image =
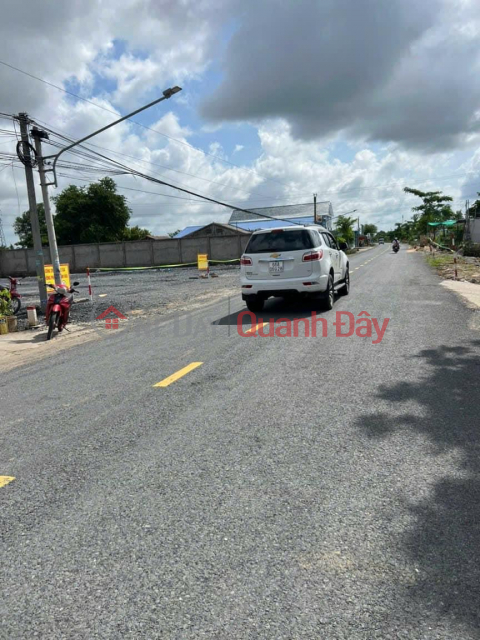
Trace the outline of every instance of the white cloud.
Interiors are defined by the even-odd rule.
[[[320,199],[331,199],[336,212],[358,209],[362,222],[373,221],[384,227],[393,225],[403,215],[407,217],[416,199],[402,192],[405,185],[428,189],[441,189],[460,200],[480,177],[479,151],[470,160],[456,152],[438,153],[436,149],[464,141],[473,146],[477,139],[478,108],[476,75],[479,8],[472,2],[462,0],[454,16],[451,2],[441,2],[442,11],[432,16],[437,0],[427,0],[426,6],[406,17],[397,1],[389,5],[401,21],[382,34],[374,33],[372,43],[382,43],[394,33],[394,41],[385,43],[385,61],[377,60],[378,48],[362,52],[357,64],[349,64],[366,38],[362,25],[353,19],[357,14],[346,11],[332,22],[340,28],[328,56],[313,59],[332,85],[327,94],[307,66],[297,66],[310,55],[306,44],[317,47],[322,30],[309,39],[308,13],[294,21],[297,3],[286,4],[273,15],[272,28],[261,2],[246,6],[211,0],[119,0],[115,3],[96,0],[74,0],[68,3],[11,2],[3,12],[0,27],[0,58],[58,85],[74,80],[80,93],[105,109],[71,99],[57,90],[0,65],[0,111],[15,113],[24,111],[76,139],[111,122],[119,112],[138,105],[173,82],[185,82],[184,93],[149,112],[156,121],[148,125],[165,136],[125,122],[100,135],[92,142],[130,158],[112,155],[121,162],[175,184],[233,204],[255,206],[309,201],[315,191]],[[250,167],[237,167],[222,161],[225,147],[231,149],[232,126],[225,141],[221,126],[188,121],[175,113],[179,100],[205,88],[189,87],[190,79],[200,77],[219,54],[226,38],[224,29],[234,18],[240,26],[231,46],[238,54],[252,52],[249,74],[240,79],[251,82],[244,94],[251,106],[239,102],[240,112],[234,116],[249,120],[256,118],[261,152]],[[132,221],[159,235],[187,225],[228,219],[229,211],[214,205],[125,190],[134,215]],[[0,167],[0,205],[9,242],[14,242],[11,225],[19,208],[11,169]],[[119,186],[188,198],[185,194],[130,176],[116,177]],[[283,71],[267,100],[255,84],[260,74],[267,74],[265,88],[275,79],[270,62]],[[195,133],[216,135],[204,154],[188,146]],[[289,11],[297,33],[307,34],[294,46],[284,46],[290,27],[283,19]],[[244,69],[244,61],[232,62],[230,53],[225,59],[226,83]],[[15,168],[21,211],[27,208],[23,171]],[[233,118],[223,91],[215,106],[217,118]],[[343,102],[332,99],[334,86],[346,81],[347,96]],[[340,74],[333,72],[334,54],[339,48],[346,57]],[[273,26],[280,21],[283,30],[271,47],[271,57],[267,47]],[[351,161],[342,160],[334,155],[338,141],[342,139]],[[327,0],[321,4],[333,13],[350,3]],[[338,34],[348,32],[353,22],[359,36],[350,44]],[[367,141],[380,137],[386,141],[381,148]],[[423,154],[410,140],[413,136],[422,141]],[[321,145],[315,140],[320,124],[324,135]],[[238,139],[233,154],[243,149],[245,140]],[[61,178],[59,190],[75,180]],[[14,153],[15,143],[5,145],[0,148]],[[285,94],[290,101],[286,108],[280,99]],[[113,57],[121,41],[123,54]],[[250,21],[263,16],[258,28]],[[467,170],[472,179],[462,187]],[[288,84],[302,81],[302,92],[295,86]],[[98,77],[110,84],[99,88]],[[251,39],[245,39],[245,29],[251,29]],[[442,178],[458,171],[455,178]]]

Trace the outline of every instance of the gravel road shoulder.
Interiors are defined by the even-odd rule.
[[[55,335],[52,341],[46,343],[46,327],[33,330],[21,330],[27,328],[26,307],[33,304],[39,304],[38,289],[34,278],[21,279],[22,310],[19,315],[19,332],[0,338],[0,371],[4,372],[14,368],[42,358],[56,352],[99,337],[98,328],[104,326],[105,321],[96,319],[112,305],[127,318],[130,323],[154,317],[166,317],[174,313],[190,311],[224,298],[232,297],[239,299],[239,267],[217,267],[212,278],[200,278],[197,269],[96,273],[92,274],[93,303],[88,300],[88,286],[85,274],[71,274],[71,281],[79,281],[80,302],[73,304],[68,330],[59,335]],[[39,314],[39,323],[43,325],[44,317]]]

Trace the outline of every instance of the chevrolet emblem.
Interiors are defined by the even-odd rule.
[[[274,253],[269,256],[272,258],[276,258],[280,257],[281,254],[279,253]]]

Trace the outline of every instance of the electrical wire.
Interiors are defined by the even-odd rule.
[[[156,195],[170,199],[181,200],[193,205],[203,204],[201,199],[186,198],[181,196],[176,196],[169,194],[149,191],[141,189],[123,186],[117,184],[117,189],[122,190],[131,191],[153,195]],[[87,182],[91,181],[87,178],[82,179],[78,177],[59,172],[58,176],[69,179]],[[150,203],[138,202],[134,202],[130,204],[135,207],[142,206],[161,206],[162,203],[154,202]],[[313,207],[313,203],[295,203],[294,206],[305,206],[309,205]],[[170,202],[167,206],[187,206],[184,204],[172,205]],[[233,210],[237,208],[230,203],[230,204]],[[287,203],[280,206],[292,206]],[[262,214],[255,213],[255,215],[262,216]]]
[[[227,204],[211,198],[198,194],[189,190],[182,189],[176,185],[172,185],[164,181],[158,180],[150,176],[148,177],[144,174],[143,174],[134,170],[130,175],[138,175],[139,177],[143,177],[148,180],[174,188],[186,193],[191,194],[201,199],[203,199],[220,206],[228,206],[229,208],[247,212],[259,217],[259,218],[264,217],[284,221],[284,219],[277,218],[248,210],[242,208],[231,204]],[[159,193],[155,195],[174,198],[180,198],[177,196],[171,196],[168,194],[163,194]],[[407,206],[401,209],[396,208],[395,211],[407,210],[411,210],[411,206]],[[127,169],[127,167],[111,159],[110,160],[116,164],[119,164],[122,168]],[[380,199],[376,199],[371,202],[384,202]],[[132,188],[124,187],[127,190],[135,190]],[[191,202],[197,205],[198,201],[195,200]],[[100,154],[103,159],[107,157]],[[144,190],[137,189],[137,191],[141,192]],[[152,194],[155,192],[147,192]]]
[[[388,189],[394,191],[398,189],[403,190],[403,185],[390,182],[383,184],[364,187],[356,187],[348,189],[330,190],[322,191],[322,195],[342,195],[350,193],[367,191]],[[153,166],[158,166],[167,170],[183,174],[188,176],[235,190],[237,188],[203,178],[179,170],[173,169],[145,160],[140,159],[130,155],[105,148],[95,144],[89,143],[91,146],[108,151],[116,155],[133,159],[144,164],[149,164]],[[451,174],[435,177],[433,180],[438,181],[453,178],[459,178],[468,175],[473,172],[464,172],[460,173],[456,172]],[[42,123],[42,127],[46,125],[46,130],[61,137],[69,142],[74,142],[74,140],[47,128],[49,125],[38,120],[38,123]],[[256,197],[256,201],[266,200],[270,201],[277,200],[283,200],[284,196],[269,196],[264,197]],[[431,177],[420,181],[409,182],[409,184],[420,185],[432,181]]]
[[[217,204],[233,210],[233,209],[254,215],[260,218],[266,218],[276,220],[285,221],[283,219],[265,214],[256,213],[246,209],[243,209],[203,195],[184,188],[153,177],[133,169],[98,152],[92,152],[97,156],[106,160],[128,172],[131,175],[141,177],[152,182],[164,185],[177,190],[209,202]],[[301,223],[295,223],[302,227]]]
[[[15,189],[17,198],[18,210],[18,216],[21,216],[21,209],[19,196],[17,184],[14,171],[13,162],[12,164],[12,173]]]
[[[208,202],[220,205],[231,210],[236,210],[256,216],[259,218],[265,218],[284,222],[286,219],[264,214],[260,214],[237,206],[237,207],[219,200],[197,193],[193,191],[153,177],[133,169],[102,154],[95,152],[100,157],[109,161],[113,164],[129,172],[131,175],[143,178],[149,181],[166,186]],[[304,226],[304,224],[293,222],[299,226]]]
[[[202,150],[182,140],[170,136],[130,118],[129,117],[128,121],[147,130],[151,131],[159,135],[198,152],[205,156],[209,156],[235,167],[245,169],[257,173],[254,168],[243,167],[214,154]],[[118,117],[118,113],[114,111],[56,85],[1,60],[0,64],[54,88],[105,111],[113,114]],[[266,178],[266,180],[277,183],[283,186],[289,187],[290,186],[273,178]]]
[[[242,188],[233,186],[209,179],[177,169],[160,164],[149,160],[145,160],[128,154],[115,151],[89,142],[88,144],[92,146],[114,154],[121,157],[125,157],[133,160],[137,163],[146,164],[191,177],[198,180],[216,185],[235,191],[250,193],[250,191]],[[63,134],[61,134],[55,131],[46,123],[34,117],[33,121],[43,127],[48,132],[58,136],[69,142],[74,142],[75,140]],[[262,198],[256,198],[271,201],[274,196],[265,196]],[[88,150],[88,146],[86,145],[77,145],[81,148]],[[76,153],[73,149],[66,153]],[[162,172],[155,175],[163,176]],[[278,199],[282,199],[281,195]],[[54,147],[56,145],[52,143]]]

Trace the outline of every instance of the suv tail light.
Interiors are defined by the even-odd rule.
[[[317,261],[322,259],[323,257],[323,252],[321,249],[320,251],[310,252],[303,255],[302,260],[302,261],[306,262],[307,261]]]
[[[252,261],[251,258],[243,256],[242,256],[240,260],[240,265],[246,266],[250,266],[252,265]]]

